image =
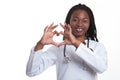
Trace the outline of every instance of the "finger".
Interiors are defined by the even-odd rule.
[[[68,32],[70,29],[71,28],[69,24],[65,24],[65,28]]]
[[[47,25],[44,30],[44,32],[47,32],[48,28],[48,25]]]
[[[57,27],[59,25],[54,25],[54,23],[52,23],[49,27],[49,29],[53,29]]]
[[[51,27],[52,30],[56,28],[58,25],[55,25]]]
[[[50,27],[54,25],[54,23],[53,21],[50,25]]]
[[[50,44],[57,46],[58,48],[59,45],[55,42],[54,41]]]
[[[68,25],[65,23],[64,24],[64,28],[67,29],[68,29]]]
[[[64,33],[65,32],[61,31],[58,33],[64,35]]]
[[[48,30],[55,24],[53,23],[51,23],[48,28]]]
[[[62,35],[64,35],[64,32],[63,31],[57,32],[56,30],[52,33],[55,34],[58,36],[61,34]]]
[[[62,41],[64,42],[59,43],[57,46],[59,47],[66,44],[66,42]]]
[[[61,23],[59,23],[62,28],[65,29],[65,26]]]
[[[53,35],[57,34],[55,35],[59,36],[59,33],[55,30],[53,33]]]
[[[68,28],[71,33],[72,31],[70,24],[68,24]]]

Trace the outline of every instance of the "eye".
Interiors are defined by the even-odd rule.
[[[84,23],[88,23],[88,19],[84,19],[83,21]]]
[[[72,21],[77,22],[79,20],[77,18],[73,18]]]

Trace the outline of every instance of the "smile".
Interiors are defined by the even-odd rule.
[[[84,30],[81,28],[76,28],[77,33],[78,32],[82,32]]]

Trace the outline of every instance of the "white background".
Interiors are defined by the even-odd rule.
[[[81,3],[85,4],[91,8],[94,14],[97,28],[99,41],[103,43],[105,45],[108,52],[108,70],[98,76],[98,80],[120,80],[120,74],[119,76],[120,68],[120,47],[119,49],[120,41],[120,33],[119,29],[120,25],[120,21],[119,0],[42,0],[0,0],[0,80],[56,80],[56,77],[55,66],[51,67],[44,72],[38,76],[30,78],[31,77],[26,76],[25,71],[27,62],[30,52],[31,49],[41,37],[43,33],[45,26],[50,24],[53,22],[56,24],[61,23],[59,22],[64,23],[64,21],[68,11],[72,6],[77,4],[81,2]],[[60,40],[60,38],[59,37],[54,40]]]

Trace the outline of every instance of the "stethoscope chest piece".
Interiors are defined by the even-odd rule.
[[[64,63],[66,64],[70,62],[71,61],[70,57],[64,57]]]
[[[65,52],[66,50],[66,44],[64,47],[64,53],[63,51],[64,55],[64,63],[66,64],[70,62],[71,60],[69,56],[66,56]]]

